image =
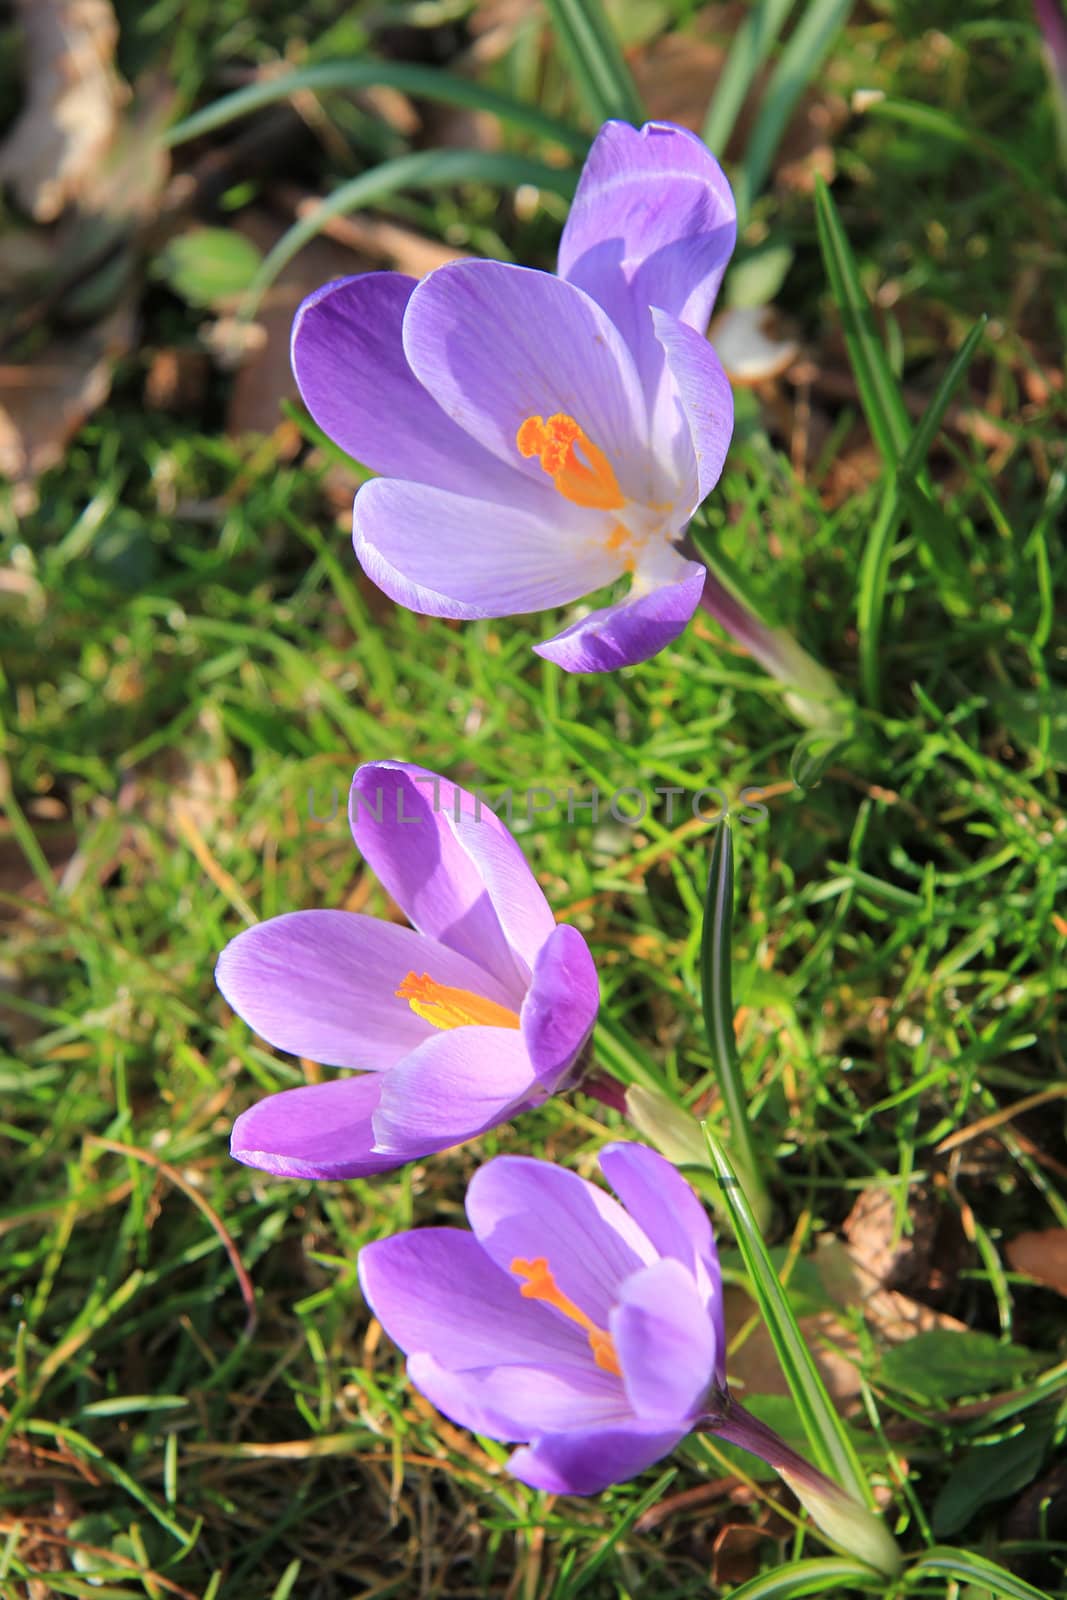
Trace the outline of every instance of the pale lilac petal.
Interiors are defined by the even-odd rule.
[[[387,761],[365,764],[355,773],[350,799],[350,819],[355,842],[384,887],[419,931],[491,971],[505,988],[516,1011],[522,1005],[538,951],[556,926],[552,913],[522,851],[486,799],[471,794],[428,770],[407,763]]]
[[[458,1371],[506,1362],[585,1370],[590,1363],[588,1340],[574,1324],[565,1322],[540,1303],[523,1300],[513,1277],[494,1265],[468,1231],[451,1228],[423,1228],[370,1243],[360,1251],[358,1265],[360,1283],[367,1302],[395,1344],[407,1354],[428,1353],[444,1368]]]
[[[491,1161],[476,1172],[467,1190],[466,1213],[481,1246],[498,1265],[509,1271],[513,1261],[546,1258],[557,1285],[599,1328],[607,1330],[609,1316],[624,1281],[656,1256],[644,1233],[615,1200],[574,1173],[533,1158],[505,1156]]]
[[[370,1176],[391,1170],[405,1160],[375,1151],[372,1121],[384,1080],[381,1074],[361,1074],[349,1078],[282,1091],[259,1102],[237,1118],[231,1134],[231,1156],[245,1164],[284,1177],[318,1180],[337,1180]]]
[[[613,1484],[629,1480],[671,1452],[688,1432],[688,1428],[641,1428],[636,1422],[629,1427],[607,1427],[595,1430],[547,1435],[513,1453],[508,1462],[508,1471],[531,1487],[552,1493],[586,1495],[598,1493]]]
[[[619,1302],[611,1314],[610,1328],[628,1396],[637,1415],[646,1419],[667,1418],[682,1424],[699,1416],[714,1379],[717,1350],[713,1327],[694,1277],[675,1259],[663,1258],[632,1277],[622,1286]]]
[[[657,337],[664,349],[677,392],[663,403],[680,407],[695,453],[699,486],[698,502],[706,498],[720,478],[732,435],[734,419],[733,397],[729,381],[714,349],[703,335],[661,310],[653,310],[652,314]]]
[[[292,366],[303,398],[313,418],[329,437],[356,460],[375,472],[431,484],[463,493],[478,492],[510,500],[523,492],[524,478],[510,471],[452,421],[414,376],[403,353],[402,330],[404,314],[416,280],[397,273],[377,272],[332,281],[307,298],[298,309],[292,331]]]
[[[474,1026],[438,1031],[384,1077],[380,1102],[373,1121],[378,1148],[410,1159],[449,1148],[496,1125],[544,1098],[520,1031],[501,1028]]]
[[[327,1065],[377,1071],[391,1067],[436,1031],[431,1026],[394,994],[410,971],[426,972],[441,984],[468,990],[513,1009],[514,997],[491,973],[462,954],[412,930],[360,914],[334,910],[311,910],[285,914],[255,925],[233,938],[220,955],[215,974],[219,989],[235,1011],[270,1045]]]
[[[520,467],[534,480],[544,479],[538,462],[521,458],[516,443],[517,430],[528,416],[570,415],[611,462],[621,489],[630,498],[646,503],[663,498],[663,486],[648,447],[647,405],[630,352],[611,320],[589,296],[550,274],[493,261],[465,261],[443,266],[422,282],[413,293],[404,322],[404,350],[415,373],[449,415],[503,461]]]
[[[378,479],[364,485],[356,495],[353,518],[355,552],[367,576],[393,600],[419,613],[452,618],[498,617],[542,610],[572,601],[613,581],[620,573],[619,557],[607,549],[604,514],[573,507],[557,493],[542,517],[520,504],[495,504],[418,483]]]
[[[530,991],[525,998],[521,1015],[523,1035],[540,1082],[550,1092],[556,1092],[573,1066],[594,1025],[599,1005],[599,990],[596,969],[586,941],[576,929],[563,925],[556,927],[537,955]]]
[[[721,1274],[716,1245],[707,1211],[688,1182],[660,1153],[633,1141],[606,1145],[599,1155],[601,1168],[611,1187],[661,1256],[681,1262],[694,1278],[712,1321],[720,1379],[724,1379],[725,1339]]]
[[[602,672],[636,664],[650,658],[682,634],[698,605],[706,577],[706,569],[698,562],[683,562],[680,581],[664,584],[648,593],[593,612],[550,639],[534,647],[537,654],[572,672]]]
[[[662,376],[663,357],[652,328],[649,307],[659,306],[703,334],[736,237],[736,210],[730,187],[715,158],[696,136],[679,127],[649,122],[639,131],[622,122],[609,122],[600,130],[587,159],[561,241],[558,272],[584,290],[604,308],[633,350],[646,393],[654,394]]]
[[[407,1365],[412,1383],[446,1416],[459,1425],[493,1438],[507,1441],[525,1439],[559,1428],[587,1428],[614,1422],[624,1424],[631,1414],[619,1379],[599,1370],[590,1358],[586,1368],[519,1365],[495,1365],[481,1369],[449,1371],[428,1355],[413,1355]]]

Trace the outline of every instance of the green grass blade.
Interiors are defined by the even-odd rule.
[[[840,311],[850,361],[871,432],[885,461],[895,466],[903,456],[910,442],[911,428],[900,390],[872,324],[871,310],[861,284],[856,263],[835,204],[824,180],[816,177],[815,208],[819,241],[829,284]]]
[[[891,555],[900,521],[901,503],[894,480],[885,484],[878,512],[867,537],[859,572],[857,594],[857,626],[859,637],[859,668],[864,700],[875,708],[881,699],[881,631]]]
[[[872,1506],[869,1488],[845,1428],[829,1396],[805,1342],[772,1263],[746,1196],[720,1143],[705,1129],[711,1162],[715,1170],[757,1304],[775,1348],[792,1397],[802,1421],[815,1464],[864,1506]]]
[[[745,1582],[730,1591],[730,1600],[796,1600],[800,1597],[842,1588],[854,1588],[884,1590],[884,1580],[876,1577],[869,1566],[843,1559],[827,1557],[794,1562]]]
[[[800,22],[785,47],[762,97],[759,114],[747,147],[735,190],[740,222],[745,219],[766,178],[783,132],[801,94],[818,72],[831,46],[844,24],[852,7],[852,0],[809,0]]]
[[[642,102],[614,32],[599,0],[547,0],[547,6],[558,41],[574,77],[577,90],[589,116],[596,126],[609,119],[616,118],[638,125],[645,119]]]
[[[581,159],[588,148],[588,139],[581,133],[533,106],[472,81],[433,67],[365,58],[320,64],[261,80],[223,97],[171,127],[162,136],[163,145],[172,148],[213,131],[233,121],[300,92],[388,87],[418,98],[489,113],[540,138],[559,144]]]
[[[767,1226],[772,1206],[760,1173],[752,1137],[735,1036],[731,976],[731,956],[733,905],[733,844],[729,821],[726,817],[716,825],[706,893],[700,959],[703,1017],[716,1075],[730,1121],[730,1144],[747,1196],[761,1227]]]
[[[969,332],[943,376],[912,437],[900,466],[900,478],[915,479],[922,471],[930,448],[946,411],[969,368],[986,328],[988,317],[983,314]]]
[[[908,1589],[916,1587],[924,1580],[934,1575],[945,1575],[960,1583],[973,1584],[1007,1600],[1048,1600],[1048,1596],[999,1565],[976,1553],[949,1547],[934,1547],[926,1552],[908,1571],[905,1582]]]
[[[793,5],[793,0],[759,0],[737,30],[701,131],[703,140],[716,155],[722,158],[742,105],[758,71],[770,52]]]
[[[880,699],[882,621],[892,549],[904,510],[910,505],[922,529],[929,552],[955,594],[966,594],[969,584],[968,566],[952,535],[951,527],[934,502],[930,501],[916,484],[931,444],[950,401],[962,381],[981,340],[986,320],[983,316],[971,330],[944,375],[920,423],[905,448],[898,470],[885,486],[877,515],[871,528],[863,554],[857,591],[857,621],[861,680],[866,701],[876,707]],[[874,419],[869,408],[868,415],[874,433]]]
[[[242,302],[239,315],[247,319],[253,318],[263,294],[297,252],[320,232],[329,219],[378,202],[405,188],[437,188],[464,182],[476,182],[510,189],[525,184],[552,190],[566,198],[574,192],[575,173],[507,153],[470,150],[435,151],[412,153],[380,164],[337,188],[319,207],[289,228],[266,256]]]

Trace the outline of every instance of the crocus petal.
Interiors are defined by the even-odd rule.
[[[241,932],[224,948],[216,968],[216,983],[231,1007],[270,1045],[327,1065],[372,1070],[390,1068],[434,1032],[432,1027],[394,994],[408,973],[426,971],[440,984],[463,988],[511,1009],[514,995],[485,969],[456,951],[405,928],[365,915],[334,910],[311,910],[280,915]]]
[[[428,276],[413,293],[404,322],[404,349],[413,371],[448,414],[503,461],[542,482],[540,463],[520,456],[515,439],[521,423],[530,416],[570,415],[608,459],[626,496],[646,503],[665,497],[647,443],[647,407],[633,360],[623,338],[605,313],[587,294],[548,273],[483,259],[448,264]]]
[[[427,1353],[448,1370],[479,1369],[503,1362],[585,1370],[590,1364],[588,1344],[578,1327],[562,1321],[544,1305],[523,1299],[514,1278],[495,1266],[468,1231],[451,1228],[423,1228],[376,1241],[360,1250],[357,1269],[364,1297],[392,1340],[407,1354]]]
[[[708,495],[719,480],[732,435],[734,419],[734,405],[730,383],[715,351],[704,335],[664,312],[654,309],[652,314],[656,335],[664,348],[677,395],[663,403],[680,405],[690,436],[696,459],[700,502]]]
[[[406,1160],[375,1151],[372,1123],[384,1079],[380,1074],[362,1074],[336,1081],[282,1091],[259,1102],[238,1117],[231,1133],[231,1156],[245,1164],[279,1176],[317,1180],[361,1178],[391,1170]]]
[[[696,137],[680,127],[649,122],[640,131],[615,120],[604,125],[590,150],[562,237],[558,260],[560,275],[588,292],[607,312],[633,351],[646,393],[655,393],[664,362],[652,328],[648,308],[658,305],[703,334],[736,236],[736,210],[730,187],[715,158]]]
[[[552,1493],[591,1495],[635,1476],[671,1452],[689,1430],[685,1428],[659,1428],[644,1430],[635,1425],[629,1427],[611,1427],[579,1432],[550,1434],[538,1439],[533,1445],[516,1450],[509,1459],[508,1470],[531,1487]]]
[[[506,501],[524,489],[524,478],[506,468],[452,421],[414,376],[403,353],[402,320],[416,280],[397,273],[378,272],[333,280],[303,301],[294,320],[291,349],[293,370],[303,398],[313,418],[341,448],[371,470],[466,493],[477,483],[484,494],[495,492]]]
[[[592,1427],[610,1422],[623,1423],[629,1418],[629,1409],[619,1380],[599,1371],[590,1361],[585,1368],[508,1365],[456,1372],[443,1369],[430,1355],[415,1355],[408,1361],[408,1373],[413,1383],[443,1414],[459,1425],[500,1440],[526,1439],[557,1428]]]
[[[586,941],[576,929],[562,924],[556,927],[538,954],[529,993],[524,1001],[521,1017],[523,1035],[538,1078],[549,1093],[561,1086],[590,1034],[597,1015],[599,1000],[597,973]]]
[[[419,931],[491,971],[510,994],[516,1010],[522,1004],[537,954],[556,926],[552,913],[519,845],[492,810],[489,797],[473,795],[423,768],[395,760],[362,765],[355,774],[350,799],[350,820],[355,842],[382,884]]]
[[[513,1261],[546,1258],[557,1286],[601,1329],[607,1330],[609,1316],[624,1281],[656,1256],[644,1233],[615,1200],[574,1173],[531,1158],[504,1156],[491,1161],[477,1171],[467,1189],[466,1214],[482,1247],[498,1265],[509,1271]]]
[[[611,1187],[661,1256],[679,1261],[694,1278],[712,1320],[720,1380],[724,1379],[724,1363],[726,1346],[720,1266],[710,1220],[696,1193],[675,1167],[654,1149],[630,1141],[606,1145],[599,1155],[601,1168]]]
[[[692,1275],[676,1260],[665,1257],[633,1276],[622,1287],[619,1302],[611,1314],[610,1328],[628,1396],[637,1415],[646,1419],[667,1418],[683,1423],[699,1415],[715,1375],[716,1342],[711,1320]]]
[[[602,672],[636,664],[652,657],[681,634],[698,606],[707,571],[699,562],[681,562],[681,579],[661,586],[645,594],[593,612],[550,639],[533,647],[537,654],[572,672]]]
[[[557,495],[542,517],[520,505],[491,503],[418,483],[378,479],[364,485],[355,498],[353,518],[355,552],[368,577],[393,600],[418,613],[454,618],[484,618],[526,613],[568,603],[616,579],[620,569],[619,558],[607,549],[604,515],[574,507]]]
[[[447,1149],[508,1119],[512,1114],[543,1098],[520,1031],[479,1025],[438,1032],[385,1076],[374,1124],[378,1148],[409,1159]]]

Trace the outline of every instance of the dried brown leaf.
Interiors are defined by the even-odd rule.
[[[67,441],[109,392],[113,365],[131,345],[135,318],[131,306],[121,304],[99,323],[77,335],[54,339],[32,364],[0,367],[0,472],[22,486],[19,506],[25,510],[32,502],[31,481],[60,460]]]
[[[1005,1250],[1007,1259],[1013,1270],[1022,1273],[1063,1296],[1067,1296],[1067,1229],[1053,1228],[1022,1233],[1007,1243]]]
[[[69,202],[78,197],[112,143],[127,92],[113,65],[119,29],[109,0],[18,0],[17,6],[24,34],[27,89],[26,105],[0,150],[0,180],[11,183],[21,204],[39,222],[52,222]]]

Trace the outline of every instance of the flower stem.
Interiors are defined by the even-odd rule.
[[[709,538],[694,528],[689,536],[695,553],[709,570],[700,603],[702,608],[750,654],[772,678],[785,686],[784,704],[796,720],[806,727],[844,739],[850,735],[853,721],[848,701],[831,674],[814,660],[785,629],[770,627],[742,593],[739,584],[710,546]]]
[[[754,1454],[777,1471],[827,1537],[881,1573],[893,1578],[900,1571],[902,1560],[899,1548],[881,1518],[796,1452],[781,1437],[737,1402],[727,1389],[716,1394],[717,1406],[698,1425],[699,1431],[709,1432]]]
[[[626,1086],[621,1083],[604,1070],[597,1068],[586,1073],[577,1085],[582,1092],[623,1115],[627,1114]]]

